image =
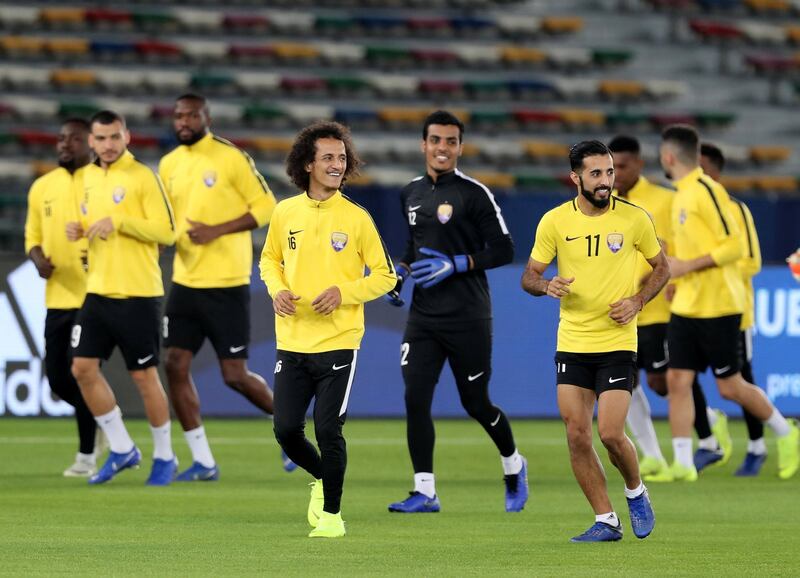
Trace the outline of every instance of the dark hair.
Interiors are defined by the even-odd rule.
[[[671,144],[676,147],[678,159],[685,163],[696,163],[696,159],[699,151],[699,136],[697,131],[694,127],[684,124],[677,124],[666,127],[662,133],[662,142]]]
[[[90,120],[90,126],[96,123],[104,125],[109,125],[115,122],[120,122],[124,128],[126,124],[124,117],[118,113],[110,110],[101,110],[93,115]]]
[[[586,157],[604,155],[611,155],[611,152],[605,144],[597,140],[587,140],[574,144],[569,151],[569,158],[571,170],[576,172],[583,167],[583,161]]]
[[[355,151],[350,132],[347,127],[339,123],[331,121],[318,121],[302,129],[298,134],[286,159],[286,173],[297,188],[304,191],[308,190],[310,178],[305,166],[314,161],[316,150],[316,142],[320,139],[330,138],[343,141],[347,158],[347,164],[342,183],[346,182],[347,178],[359,174],[359,168],[363,163]]]
[[[453,125],[458,127],[459,131],[459,142],[462,142],[465,129],[464,124],[453,114],[444,110],[438,110],[428,115],[424,122],[422,134],[423,140],[427,139],[429,126],[434,124],[439,125]]]
[[[61,125],[62,127],[68,125],[75,125],[79,127],[86,132],[90,132],[90,123],[83,118],[77,117],[70,117],[62,122]]]
[[[720,148],[710,143],[702,142],[700,148],[700,154],[708,158],[715,167],[721,172],[724,168],[726,160]]]
[[[176,103],[183,100],[187,100],[195,102],[208,111],[209,107],[208,100],[203,96],[199,94],[195,93],[184,93],[176,98],[175,101]]]
[[[608,144],[609,150],[613,153],[631,153],[635,155],[640,155],[641,149],[639,141],[634,137],[627,135],[616,135]]]

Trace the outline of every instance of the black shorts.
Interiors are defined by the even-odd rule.
[[[574,353],[557,351],[555,357],[557,371],[556,384],[573,385],[594,391],[598,396],[605,391],[614,390],[623,390],[631,392],[636,382],[637,366],[637,353],[630,351],[616,351],[600,353]]]
[[[122,299],[116,299],[88,293],[86,299],[79,313],[72,331],[71,342],[73,357],[108,359],[116,346],[120,348],[129,371],[138,370],[159,365],[159,324],[161,305],[161,297],[134,297]]]
[[[741,367],[741,372],[742,376],[747,382],[755,384],[752,366],[753,344],[753,331],[751,327],[740,332],[740,342],[739,351]]]
[[[638,328],[638,341],[637,364],[638,368],[644,370],[648,373],[665,373],[668,367],[669,361],[669,351],[667,337],[667,323],[643,326]]]
[[[63,388],[62,384],[67,384],[74,382],[71,372],[71,362],[73,354],[70,344],[71,337],[79,309],[47,309],[45,324],[45,361],[46,373],[52,389],[58,393]]]
[[[198,352],[206,338],[210,339],[218,358],[247,358],[250,335],[250,297],[248,285],[223,288],[192,288],[174,283],[168,297],[162,327],[165,347],[172,347],[189,350],[194,354]]]
[[[740,344],[740,329],[741,315],[732,315],[714,318],[690,318],[672,314],[668,328],[668,344],[670,355],[670,368],[692,370],[702,374],[710,365],[716,378],[729,377],[741,371]]]

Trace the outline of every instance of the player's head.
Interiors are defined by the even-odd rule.
[[[88,138],[90,130],[90,125],[85,119],[79,118],[70,118],[62,123],[59,134],[57,144],[57,149],[58,165],[72,173],[79,168],[87,164],[91,161],[91,149],[89,145]]]
[[[608,206],[612,190],[614,186],[614,164],[611,152],[605,144],[596,140],[580,141],[570,148],[569,155],[571,169],[570,178],[577,187],[579,191],[594,207],[601,208]]]
[[[634,137],[626,135],[617,135],[608,143],[608,147],[612,154],[615,174],[615,181],[616,187],[620,194],[624,196],[635,186],[641,176],[642,170],[644,166],[644,161],[641,156],[641,149],[639,141]]]
[[[667,126],[662,133],[662,141],[660,149],[660,162],[668,179],[672,179],[677,169],[686,172],[693,170],[699,164],[699,136],[695,128],[689,125],[681,124]]]
[[[462,142],[464,130],[464,125],[457,117],[448,111],[439,110],[430,114],[426,119],[423,126],[421,150],[425,154],[427,171],[429,175],[433,176],[453,171],[456,167],[458,158],[462,153]]]
[[[710,143],[702,142],[700,148],[700,165],[704,172],[717,182],[725,166],[725,158],[723,153],[719,147]]]
[[[120,158],[125,152],[130,141],[130,135],[126,127],[125,119],[118,113],[108,110],[103,110],[95,114],[90,121],[90,129],[89,142],[102,166],[108,166]]]
[[[362,162],[355,151],[349,129],[340,123],[329,121],[318,121],[303,129],[296,138],[286,160],[286,172],[297,188],[304,191],[316,190],[331,191],[341,188],[349,177],[357,175]]]
[[[191,145],[197,142],[207,134],[211,123],[211,119],[207,100],[203,96],[192,93],[180,95],[176,100],[173,115],[173,126],[178,142],[183,145]]]

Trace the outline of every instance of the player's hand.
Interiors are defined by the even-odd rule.
[[[111,217],[106,217],[97,221],[90,226],[89,227],[86,232],[86,236],[90,241],[99,236],[99,239],[106,240],[110,234],[114,231],[114,225]]]
[[[609,317],[620,325],[625,325],[635,318],[638,313],[643,307],[644,303],[642,298],[638,294],[634,296],[622,299],[610,305],[611,309],[609,313]]]
[[[570,292],[570,286],[575,279],[575,277],[565,278],[559,276],[555,276],[548,282],[547,286],[546,295],[559,299],[569,294]]]
[[[397,282],[394,288],[385,295],[384,298],[390,304],[397,307],[401,307],[406,303],[400,295],[404,283],[410,272],[409,268],[404,264],[398,264],[395,268],[397,278]]]
[[[31,257],[37,269],[39,276],[44,279],[49,279],[54,271],[55,267],[49,257],[45,256],[42,252]]]
[[[186,231],[189,238],[194,244],[203,245],[211,242],[221,236],[221,233],[216,226],[208,225],[201,222],[191,220],[187,218],[186,220],[192,226]]]
[[[295,302],[301,298],[288,290],[282,290],[276,294],[273,300],[273,309],[277,316],[282,317],[295,314],[296,310]]]
[[[74,242],[79,240],[79,239],[83,238],[84,234],[83,228],[79,222],[66,222],[66,234],[67,238],[70,242]]]
[[[428,288],[437,285],[456,272],[463,272],[469,270],[469,258],[465,255],[458,255],[451,257],[438,251],[424,247],[421,247],[420,253],[429,257],[427,258],[418,260],[411,264],[411,275],[422,288]]]
[[[336,286],[332,286],[325,290],[312,301],[312,306],[317,313],[324,315],[328,315],[330,314],[341,305],[342,299],[340,289]]]
[[[670,270],[670,277],[673,279],[681,277],[685,275],[690,272],[688,264],[686,261],[668,255],[667,259]]]

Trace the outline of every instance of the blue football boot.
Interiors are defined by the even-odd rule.
[[[508,475],[504,476],[504,481],[506,486],[505,501],[505,506],[506,512],[518,512],[522,511],[529,497],[529,487],[527,475],[527,460],[522,456],[522,467],[519,473],[515,475]]]
[[[440,503],[437,496],[431,498],[419,492],[414,491],[410,493],[409,497],[402,501],[390,504],[387,509],[391,512],[406,513],[435,513],[440,511]]]
[[[183,482],[196,481],[217,481],[219,478],[219,469],[216,464],[209,468],[196,461],[192,465],[192,466],[179,474],[175,479],[175,481]]]
[[[109,456],[101,469],[94,475],[89,478],[88,484],[101,484],[109,481],[120,472],[125,469],[134,468],[138,467],[141,460],[141,453],[135,445],[128,453],[116,453],[109,450]]]

